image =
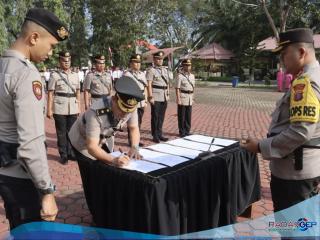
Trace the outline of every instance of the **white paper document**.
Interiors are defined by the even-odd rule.
[[[213,152],[221,149],[225,147],[220,146],[212,145],[211,144],[210,151],[211,152]]]
[[[189,159],[178,156],[166,154],[167,153],[162,153],[146,149],[140,149],[139,152],[143,157],[143,160],[148,160],[156,163],[160,163],[171,167],[186,161],[189,161]]]
[[[229,146],[237,142],[237,141],[232,140],[228,139],[218,138],[214,138],[214,140],[212,143],[212,141],[213,137],[201,135],[192,135],[184,137],[186,139],[190,139],[188,140],[204,143],[209,144],[213,143],[212,144],[217,145],[225,146]]]
[[[197,150],[204,151],[210,151],[212,152],[223,148],[225,147],[213,145],[202,143],[197,142],[193,141],[185,140],[187,139],[183,139],[179,138],[181,139],[176,139],[165,143],[167,144],[171,144],[171,145],[183,147]],[[210,150],[209,148],[210,147]]]
[[[123,167],[125,169],[138,171],[143,173],[147,173],[153,171],[163,168],[167,167],[166,166],[150,162],[149,162],[142,160],[132,160],[128,165]]]
[[[127,166],[121,167],[128,170],[134,170],[139,172],[146,173],[157,170],[163,168],[167,167],[166,166],[155,163],[145,161],[141,160],[131,160]],[[115,157],[117,157],[121,155],[121,152],[117,151],[118,152],[112,152],[111,155]]]
[[[178,138],[180,139],[177,139],[166,142],[166,144],[170,144],[171,145],[183,147],[191,149],[193,149],[201,151],[209,151],[209,147],[210,145],[203,143],[192,141],[187,140],[182,138]]]
[[[214,145],[229,146],[233,144],[239,142],[237,141],[231,140],[229,139],[215,138],[213,143]]]
[[[182,147],[175,146],[167,144],[163,144],[162,143],[154,145],[147,147],[149,148],[159,152],[166,153],[179,156],[186,157],[192,159],[193,159],[198,156],[201,152],[201,151],[190,149]]]

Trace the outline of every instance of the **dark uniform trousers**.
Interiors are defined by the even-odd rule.
[[[167,101],[161,102],[155,101],[154,104],[151,104],[151,129],[152,135],[154,139],[158,139],[161,137],[163,137],[162,129],[165,116],[165,114],[167,106]]]
[[[274,207],[274,212],[276,212],[285,209],[305,200],[314,196],[320,193],[319,187],[320,181],[320,176],[312,179],[300,180],[289,180],[281,179],[271,174],[271,180],[270,184],[272,196],[272,199]]]
[[[76,119],[77,119],[77,114],[69,115],[65,115],[53,114],[54,120],[55,120],[55,124],[57,135],[57,143],[59,152],[61,159],[75,159],[74,153],[72,148],[68,140],[68,133]]]
[[[178,120],[179,134],[181,138],[190,134],[191,124],[191,120],[192,106],[180,105],[178,105]]]
[[[142,108],[137,108],[138,122],[139,128],[139,132],[141,128],[142,119],[144,114],[144,107],[140,107]],[[131,137],[130,133],[129,128],[127,128],[128,134],[128,140],[130,147],[131,145]]]
[[[41,204],[40,196],[32,181],[29,179],[24,179],[0,175],[0,194],[4,202],[4,206],[6,211],[6,216],[9,221],[10,225],[10,230],[22,224],[30,222],[38,221],[42,221],[40,216]]]

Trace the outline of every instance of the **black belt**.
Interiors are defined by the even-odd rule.
[[[103,95],[97,94],[91,94],[91,97],[94,98],[102,98],[103,97],[108,95],[105,95],[101,94]]]
[[[181,93],[192,94],[193,92],[194,91],[181,90],[180,91]]]
[[[55,94],[56,96],[69,97],[69,98],[72,97],[76,97],[76,94],[72,93],[62,93],[56,92]]]
[[[159,89],[163,89],[163,90],[167,89],[167,86],[162,86],[152,85],[152,88]]]
[[[315,139],[311,139],[300,146],[293,151],[295,160],[294,164],[295,170],[302,170],[303,168],[303,148],[307,148],[320,149],[320,146],[316,146],[320,144],[320,138],[313,138]],[[267,134],[268,139],[270,137],[276,136],[279,133],[269,133],[271,134]]]

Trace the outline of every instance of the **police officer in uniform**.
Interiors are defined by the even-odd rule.
[[[192,64],[190,59],[186,59],[182,61],[182,70],[178,74],[176,80],[176,100],[178,107],[178,121],[179,133],[180,137],[184,137],[190,135],[191,121],[192,107],[194,94],[195,82],[195,78],[191,71],[191,66]]]
[[[316,60],[313,39],[313,32],[309,29],[299,28],[280,33],[280,41],[277,48],[273,51],[280,53],[280,57],[286,69],[286,71],[294,76],[290,90],[277,102],[275,111],[272,114],[272,119],[267,138],[263,139],[259,141],[251,138],[242,141],[242,146],[248,150],[254,152],[261,152],[263,158],[270,160],[271,180],[271,190],[274,207],[274,211],[279,211],[289,207],[313,196],[317,194],[319,190],[317,187],[320,182],[320,163],[319,159],[320,149],[320,128],[319,117],[320,107],[319,103],[320,97],[320,69],[319,62]]]
[[[85,109],[88,109],[91,104],[92,103],[97,100],[103,97],[104,96],[108,96],[112,94],[112,76],[110,72],[105,71],[105,57],[102,55],[98,55],[94,57],[95,65],[95,71],[87,74],[83,85],[84,91]],[[91,97],[91,102],[90,100]]]
[[[161,66],[163,65],[164,51],[159,51],[153,55],[154,66],[147,69],[146,77],[148,84],[148,100],[151,105],[151,130],[154,142],[159,143],[161,139],[161,141],[166,141],[169,139],[165,137],[164,138],[162,130],[165,114],[167,106],[167,102],[169,99],[169,84],[172,79],[172,73],[167,67]]]
[[[126,76],[130,77],[135,80],[137,84],[138,84],[141,91],[146,97],[147,93],[147,83],[146,79],[145,74],[144,72],[140,71],[141,65],[141,55],[137,54],[133,54],[130,58],[130,68],[128,71],[124,72],[124,76]],[[139,129],[140,129],[145,109],[147,105],[146,103],[146,99],[144,99],[138,103],[137,111],[138,115],[138,117]],[[131,145],[130,136],[130,132],[128,128],[128,137],[129,145]],[[140,141],[139,145],[143,147],[143,145]]]
[[[51,119],[54,118],[55,122],[57,137],[57,141],[60,157],[60,162],[67,165],[68,159],[74,159],[75,156],[73,155],[72,148],[67,139],[67,135],[71,127],[76,120],[78,115],[80,112],[80,84],[78,74],[70,70],[71,64],[71,57],[70,53],[66,51],[59,52],[59,58],[60,70],[52,72],[49,82],[48,87],[47,117]]]
[[[3,200],[7,218],[9,219],[10,227],[12,229],[24,223],[43,220],[54,221],[58,210],[53,193],[54,187],[49,172],[45,146],[44,112],[45,104],[44,86],[41,81],[40,75],[37,69],[31,62],[42,62],[52,55],[52,49],[58,42],[67,39],[68,35],[66,28],[55,15],[45,9],[35,8],[28,11],[19,36],[10,48],[0,57],[0,107],[1,111],[0,118],[0,194]]]
[[[140,138],[137,112],[138,102],[144,99],[144,96],[140,89],[139,85],[134,80],[129,77],[123,76],[115,83],[115,90],[116,94],[113,96],[104,97],[93,103],[87,111],[81,114],[70,130],[69,137],[71,143],[75,150],[77,158],[88,158],[92,160],[100,160],[106,163],[118,166],[122,166],[127,164],[131,158],[139,159],[139,142]],[[114,142],[114,137],[115,133],[123,128],[127,124],[131,134],[131,147],[128,155],[124,155],[119,157],[114,157],[108,153],[113,152]]]

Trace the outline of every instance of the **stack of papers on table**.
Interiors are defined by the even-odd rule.
[[[164,153],[175,155],[191,159],[193,159],[199,155],[202,151],[192,149],[176,146],[171,145],[163,143],[158,144],[147,147],[150,149]]]
[[[183,138],[186,139],[197,142],[209,144],[221,146],[229,146],[235,143],[237,143],[237,141],[231,140],[230,139],[216,138],[208,136],[200,135],[189,135],[191,136],[187,136]],[[212,141],[213,139],[213,143]]]
[[[128,165],[123,167],[125,169],[138,171],[143,173],[147,173],[153,171],[168,167],[172,167],[178,164],[191,160],[195,158],[201,153],[205,151],[209,151],[213,152],[215,151],[231,145],[238,142],[230,139],[214,138],[209,136],[199,135],[191,135],[186,137],[173,140],[167,142],[149,146],[146,148],[141,148],[139,152],[142,156],[142,160],[132,160]],[[117,152],[110,153],[115,157],[119,156],[123,153]]]
[[[181,139],[177,139],[170,141],[166,142],[166,144],[175,145],[173,146],[178,146],[182,147],[196,150],[201,151],[210,151],[212,152],[224,148],[221,146],[212,145],[208,144],[199,142],[191,141],[186,139],[180,138]]]

